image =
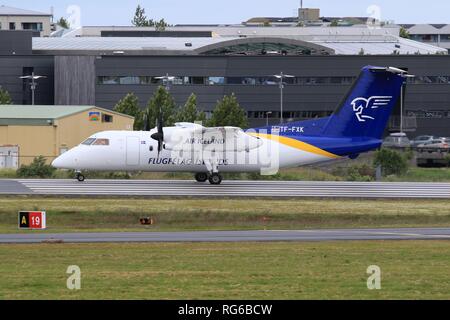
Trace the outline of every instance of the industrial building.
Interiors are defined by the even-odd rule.
[[[0,85],[9,91],[16,104],[31,104],[30,81],[18,78],[33,73],[47,77],[39,80],[35,91],[37,104],[50,105],[93,105],[111,110],[127,93],[136,93],[143,109],[158,86],[162,84],[161,76],[168,74],[175,77],[170,89],[178,105],[183,105],[191,93],[196,93],[199,107],[210,115],[218,99],[233,92],[247,113],[252,126],[278,123],[281,117],[279,82],[272,76],[281,72],[294,76],[287,81],[284,92],[283,118],[289,121],[324,116],[330,114],[351,86],[363,65],[393,66],[406,69],[417,78],[407,80],[404,103],[404,128],[410,137],[422,134],[450,136],[450,59],[447,49],[430,44],[400,37],[400,26],[392,25],[376,28],[358,24],[348,27],[298,26],[268,27],[241,24],[226,25],[173,26],[161,32],[151,28],[86,26],[75,30],[59,30],[50,37],[34,37],[26,31],[0,31],[0,41],[6,44],[0,48]],[[390,122],[389,131],[398,131],[400,122],[400,104]],[[316,11],[303,12],[311,20],[318,15]]]
[[[12,105],[0,105],[0,168],[5,167],[16,168],[23,164],[29,164],[36,156],[44,156],[49,162],[95,133],[108,130],[132,130],[134,121],[133,117],[125,115],[101,108],[90,106],[34,106]]]

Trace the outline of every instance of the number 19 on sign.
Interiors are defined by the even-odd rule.
[[[32,212],[25,211],[21,211],[20,213],[19,211],[19,229],[40,230],[46,229],[46,212],[41,211],[37,212],[36,211]]]

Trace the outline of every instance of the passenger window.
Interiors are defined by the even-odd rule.
[[[91,145],[104,146],[109,146],[109,139],[98,139]]]
[[[83,142],[82,141],[82,145],[91,145],[95,140],[95,138],[89,138]]]

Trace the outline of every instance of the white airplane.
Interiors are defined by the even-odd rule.
[[[76,170],[76,180],[81,182],[86,180],[82,172],[92,170],[105,171],[189,172],[195,174],[195,179],[199,182],[209,181],[213,186],[222,183],[222,172],[259,172],[263,174],[275,174],[279,168],[294,167],[345,157],[355,158],[361,153],[380,148],[382,141],[382,137],[391,113],[398,101],[407,72],[393,67],[379,67],[367,66],[362,69],[360,76],[336,111],[328,117],[254,129],[244,130],[232,127],[206,128],[198,124],[188,123],[178,123],[173,127],[164,127],[160,118],[156,129],[149,131],[108,131],[96,133],[76,147],[58,157],[52,164],[55,168]]]

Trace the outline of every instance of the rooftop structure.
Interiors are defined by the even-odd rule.
[[[400,27],[390,27],[375,29],[364,27],[310,27],[306,28],[292,27],[275,28],[238,26],[194,27],[171,27],[154,37],[127,37],[127,32],[155,32],[154,28],[114,27],[86,27],[67,33],[63,37],[41,38],[33,38],[33,53],[48,54],[57,52],[64,54],[107,54],[144,55],[197,55],[201,54],[222,55],[263,55],[268,54],[291,55],[353,55],[364,54],[368,55],[413,54],[446,54],[447,50],[434,46],[406,39],[399,37]],[[194,37],[173,37],[172,33],[182,34],[191,33]],[[121,36],[114,36],[115,31]],[[106,33],[111,36],[101,37]],[[211,37],[205,36],[209,32]],[[196,38],[195,33],[201,35]]]
[[[52,14],[39,12],[35,11],[22,9],[1,5],[0,8],[0,30],[30,30],[35,32],[37,36],[49,36],[51,32]]]
[[[0,16],[39,16],[50,17],[53,15],[52,14],[35,11],[17,8],[1,5],[0,8]]]
[[[54,120],[56,120],[64,118],[93,109],[98,109],[113,114],[134,119],[133,117],[117,113],[113,111],[91,106],[71,106],[67,105],[61,106],[42,106],[20,105],[0,105],[0,125],[21,125],[25,124],[42,125],[52,125]]]
[[[401,26],[407,30],[410,35],[411,40],[417,41],[440,47],[446,49],[450,51],[450,24],[405,24]]]

